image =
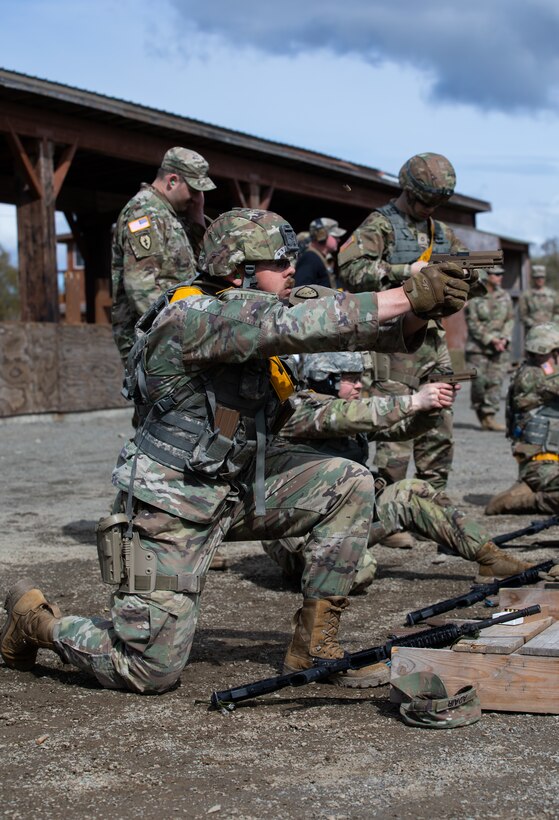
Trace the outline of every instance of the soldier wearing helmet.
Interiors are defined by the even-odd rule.
[[[432,266],[423,273],[420,285],[414,283],[388,294],[330,292],[314,304],[285,305],[279,297],[289,296],[297,241],[291,226],[277,213],[242,208],[224,214],[211,225],[203,239],[198,280],[169,289],[137,322],[136,341],[127,359],[126,384],[129,396],[141,406],[141,423],[133,441],[126,442],[112,477],[118,492],[113,515],[98,523],[98,551],[103,580],[114,587],[110,620],[63,616],[28,579],[10,589],[6,604],[8,616],[0,637],[0,652],[9,668],[32,669],[39,646],[53,650],[64,660],[95,676],[102,686],[154,694],[166,691],[178,681],[192,645],[206,573],[213,554],[226,535],[232,540],[312,534],[302,583],[303,603],[285,666],[306,669],[316,661],[344,656],[336,632],[360,556],[366,547],[372,508],[373,481],[367,469],[343,459],[266,455],[266,447],[287,416],[288,399],[295,388],[283,355],[332,349],[404,347],[413,350],[421,341],[427,318],[461,309],[469,289],[459,268]],[[361,685],[366,685],[367,670],[360,673]],[[340,685],[353,677],[337,677]]]
[[[476,375],[471,384],[471,403],[480,422],[481,429],[487,431],[504,432],[506,428],[495,419],[500,407],[501,394],[509,358],[509,345],[512,334],[514,319],[514,311],[511,296],[502,286],[504,271],[503,267],[494,267],[487,271],[484,281],[486,293],[471,300],[465,312],[468,334],[465,350],[467,361],[475,367]]]
[[[455,170],[447,158],[437,153],[422,153],[411,157],[402,167],[399,174],[401,193],[386,205],[373,211],[342,246],[338,255],[339,277],[342,285],[352,291],[370,290],[378,292],[397,287],[418,273],[428,263],[432,253],[453,253],[467,248],[446,224],[434,218],[434,212],[452,196],[456,182]],[[413,454],[417,477],[428,480],[435,489],[445,489],[453,458],[452,413],[451,408],[445,410],[439,427],[409,442],[378,444],[376,456],[376,465],[382,477],[389,483],[405,478],[409,461]],[[373,392],[379,395],[410,393],[432,373],[452,369],[442,324],[431,323],[423,347],[412,357],[397,354],[373,356]],[[387,540],[386,546],[413,546],[413,540],[405,534]]]
[[[559,295],[555,289],[546,286],[546,265],[532,265],[532,287],[522,292],[519,299],[519,315],[526,332],[539,324],[559,320]]]
[[[366,466],[369,455],[369,441],[405,440],[436,425],[440,410],[453,404],[455,393],[446,383],[427,383],[411,395],[362,398],[360,377],[362,366],[359,353],[305,354],[302,371],[308,387],[294,398],[295,410],[272,445],[272,453],[342,457]],[[466,560],[478,562],[480,576],[506,577],[531,566],[498,549],[485,529],[448,502],[444,493],[435,491],[428,482],[413,479],[397,481],[384,489],[383,482],[376,482],[374,523],[369,535],[369,549],[390,534],[408,531],[452,548]],[[306,564],[308,536],[263,542],[264,551],[279,565],[290,580],[299,581]],[[377,561],[371,549],[362,554],[352,592],[364,590],[373,580]],[[388,669],[384,663],[376,664],[376,676],[379,684],[387,681]]]
[[[513,377],[507,396],[507,436],[511,439],[513,455],[518,464],[518,481],[510,488],[494,497],[487,506],[486,513],[490,515],[499,514],[533,512],[558,514],[559,508],[559,324],[547,323],[533,328],[527,334],[525,342],[526,358]]]

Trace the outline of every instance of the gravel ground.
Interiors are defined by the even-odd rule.
[[[190,663],[178,688],[162,697],[146,697],[103,690],[92,680],[59,662],[54,654],[42,651],[33,673],[15,673],[0,664],[0,815],[12,818],[130,818],[155,812],[162,817],[281,818],[528,818],[557,816],[556,739],[559,717],[523,714],[485,713],[477,725],[451,731],[433,732],[405,727],[388,698],[388,686],[360,691],[316,685],[249,702],[227,717],[206,710],[210,692],[275,674],[284,653],[298,596],[284,584],[280,573],[255,542],[229,546],[232,570],[210,574]],[[93,535],[96,519],[108,510],[113,496],[109,478],[115,456],[130,430],[128,412],[114,412],[0,422],[0,473],[3,483],[0,517],[0,561],[3,590],[23,574],[32,574],[66,613],[89,615],[107,610],[107,589],[99,582]],[[378,548],[380,575],[368,595],[353,598],[350,611],[344,615],[342,639],[350,651],[382,642],[411,609],[467,590],[475,567],[459,558],[438,556],[435,544],[421,543],[410,552]],[[456,462],[448,492],[474,516],[481,516],[483,502],[513,481],[515,469],[504,435],[479,432],[464,389],[457,403]],[[514,554],[539,560],[555,554],[552,530],[534,546],[527,538]],[[495,533],[518,528],[529,518],[485,519]],[[479,604],[470,614],[488,613]]]

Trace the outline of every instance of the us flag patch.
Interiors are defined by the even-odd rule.
[[[150,228],[151,224],[149,218],[146,216],[142,216],[128,223],[128,227],[131,233],[135,233]]]

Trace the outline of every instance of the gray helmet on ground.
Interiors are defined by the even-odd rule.
[[[527,333],[525,341],[525,350],[529,353],[541,355],[549,354],[554,350],[559,348],[559,325],[552,323],[544,323],[533,328]]]
[[[454,168],[447,158],[439,154],[433,153],[423,153],[412,156],[402,167],[399,173],[399,182],[402,189],[410,191],[415,197],[427,205],[435,205],[449,198],[454,192],[456,181],[456,176]]]
[[[222,214],[208,227],[203,239],[198,265],[200,270],[215,277],[226,277],[244,266],[245,278],[252,284],[254,279],[254,264],[261,261],[276,261],[286,259],[294,264],[299,250],[296,235],[291,226],[284,218],[274,212],[254,209],[237,208]]]

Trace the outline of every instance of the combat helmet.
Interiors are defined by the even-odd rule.
[[[342,375],[346,373],[362,373],[364,368],[362,355],[358,352],[335,352],[331,353],[321,353],[304,355],[302,373],[308,386],[315,391],[332,395],[337,395]]]
[[[420,201],[429,206],[436,205],[447,199],[453,194],[456,183],[456,176],[454,168],[447,158],[439,154],[433,153],[423,153],[412,156],[402,167],[399,173],[399,182],[402,189],[409,191]]]
[[[243,287],[255,287],[255,263],[262,261],[271,261],[287,259],[294,264],[298,253],[298,242],[294,230],[286,220],[274,212],[255,209],[235,208],[220,215],[208,228],[203,238],[199,261],[199,270],[214,277],[225,277],[236,271],[240,266],[244,267],[245,277]]]
[[[525,348],[526,352],[534,354],[543,355],[551,353],[554,349],[559,349],[559,325],[552,323],[544,323],[533,328],[527,333],[525,341]]]

